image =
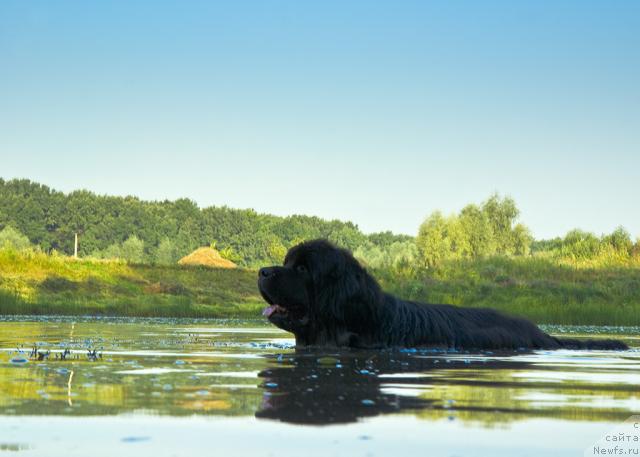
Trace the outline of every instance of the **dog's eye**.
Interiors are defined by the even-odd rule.
[[[295,267],[297,272],[303,273],[307,272],[307,268],[304,265],[300,264]]]

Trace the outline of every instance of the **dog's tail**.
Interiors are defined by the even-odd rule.
[[[608,339],[586,339],[564,338],[556,338],[556,339],[562,348],[571,349],[588,349],[611,350],[625,350],[629,349],[629,346],[620,340]]]

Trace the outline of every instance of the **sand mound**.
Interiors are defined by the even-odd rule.
[[[237,268],[236,264],[229,260],[222,258],[218,251],[209,247],[202,247],[195,250],[195,251],[179,260],[178,263],[182,265],[196,265],[220,268]]]

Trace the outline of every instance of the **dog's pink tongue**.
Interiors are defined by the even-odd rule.
[[[279,305],[270,305],[263,310],[262,315],[268,318],[269,317],[275,312],[278,306]]]

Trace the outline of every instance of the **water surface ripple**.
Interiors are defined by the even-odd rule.
[[[640,353],[637,349],[621,352],[592,351],[464,352],[411,349],[379,351],[348,350],[296,351],[290,335],[259,321],[170,319],[4,318],[0,323],[0,455],[113,455],[119,449],[141,456],[234,454],[275,455],[397,455],[397,450],[433,455],[578,455],[610,429],[640,410]],[[553,327],[546,329],[556,334],[589,335],[614,335],[638,347],[636,328]]]

